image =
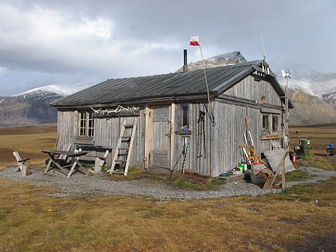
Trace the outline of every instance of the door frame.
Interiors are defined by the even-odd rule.
[[[169,145],[167,149],[168,153],[168,167],[170,171],[173,167],[174,153],[175,130],[175,113],[176,107],[175,103],[170,103],[172,104],[152,105],[153,106],[147,105],[145,108],[145,156],[144,160],[145,164],[145,169],[149,170],[151,166],[151,161],[152,157],[151,156],[153,145],[153,136],[154,132],[153,125],[153,120],[154,116],[153,115],[155,108],[164,107],[168,106],[168,133],[167,131],[168,137],[168,145]]]

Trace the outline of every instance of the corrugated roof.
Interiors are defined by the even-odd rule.
[[[172,73],[159,75],[139,77],[115,79],[111,79],[98,84],[61,99],[51,104],[56,107],[92,105],[97,104],[106,104],[131,101],[147,98],[173,97],[175,96],[205,94],[206,90],[203,70],[202,69],[184,73]],[[206,69],[209,88],[210,92],[223,92],[256,70],[253,68],[261,66],[262,61],[253,61],[234,65],[211,68]]]

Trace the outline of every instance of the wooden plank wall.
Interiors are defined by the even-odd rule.
[[[94,133],[93,144],[99,146],[112,147],[114,152],[119,136],[120,126],[125,120],[127,124],[131,124],[136,117],[122,117],[120,118],[96,118],[94,122]],[[64,150],[69,144],[73,144],[78,141],[77,133],[78,125],[78,115],[77,111],[58,111],[58,121],[57,126],[58,138],[58,142],[57,149]],[[143,109],[138,117],[136,135],[133,148],[131,161],[130,166],[138,166],[143,167],[144,149],[144,112]]]
[[[217,124],[214,130],[215,131],[212,145],[214,146],[213,157],[213,169],[215,172],[216,176],[223,172],[230,171],[238,163],[242,161],[242,153],[239,145],[245,144],[243,134],[246,133],[245,116],[248,116],[251,122],[252,131],[252,135],[256,149],[259,155],[262,152],[271,148],[269,140],[261,140],[262,130],[262,116],[260,112],[260,109],[243,106],[228,104],[218,101],[214,101],[215,115]]]
[[[73,144],[76,137],[77,136],[78,114],[76,111],[58,111],[57,116],[58,116],[57,127],[58,138],[57,149],[60,150],[66,150],[66,149],[69,144]]]
[[[252,76],[249,76],[225,92],[224,93],[224,94],[233,96],[241,98],[253,100],[254,101],[261,98],[263,96],[265,96],[265,103],[276,105],[281,105],[281,101],[279,96],[271,84],[265,81],[256,82]]]
[[[136,117],[138,119],[136,131],[136,135],[134,141],[131,160],[130,163],[130,168],[135,166],[140,167],[144,167],[144,132],[145,124],[144,110],[140,110],[140,116],[134,117],[107,118],[96,118],[94,127],[95,131],[94,136],[94,144],[113,148],[112,152],[114,152],[118,141],[121,127],[125,121],[126,124],[133,124]]]
[[[212,174],[211,167],[211,154],[210,141],[212,130],[211,132],[209,117],[205,115],[205,146],[206,152],[200,158],[200,148],[202,148],[203,143],[203,139],[199,134],[202,132],[198,132],[198,119],[200,110],[206,112],[205,108],[206,104],[200,103],[189,104],[189,128],[191,129],[192,133],[189,140],[190,142],[190,146],[186,161],[185,168],[186,171],[208,176]],[[175,135],[173,159],[173,166],[176,165],[176,169],[180,169],[182,165],[183,158],[181,158],[178,163],[177,160],[181,153],[183,149],[183,138],[179,135]],[[182,127],[181,116],[181,104],[176,104],[175,109],[176,120],[174,121],[176,131]]]

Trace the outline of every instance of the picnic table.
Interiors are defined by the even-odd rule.
[[[50,150],[42,150],[42,153],[44,153],[48,154],[49,158],[46,168],[44,172],[45,173],[55,168],[58,168],[60,172],[61,172],[67,175],[67,178],[70,178],[73,173],[77,171],[78,171],[86,175],[88,174],[88,170],[83,167],[79,161],[79,157],[87,154],[89,152],[81,151],[70,151]],[[70,160],[64,164],[58,161],[60,157],[61,156],[67,156],[66,161]],[[70,170],[66,169],[70,167],[71,167]],[[52,166],[53,163],[56,166]]]

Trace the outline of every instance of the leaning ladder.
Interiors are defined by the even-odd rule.
[[[130,161],[132,149],[134,141],[136,130],[137,119],[135,119],[133,124],[129,125],[126,125],[126,123],[123,123],[119,138],[114,154],[110,171],[110,174],[122,174],[126,176],[127,176]],[[124,167],[124,172],[119,172],[115,171],[115,167],[117,163]],[[129,133],[130,129],[131,131],[131,135],[129,135]]]

